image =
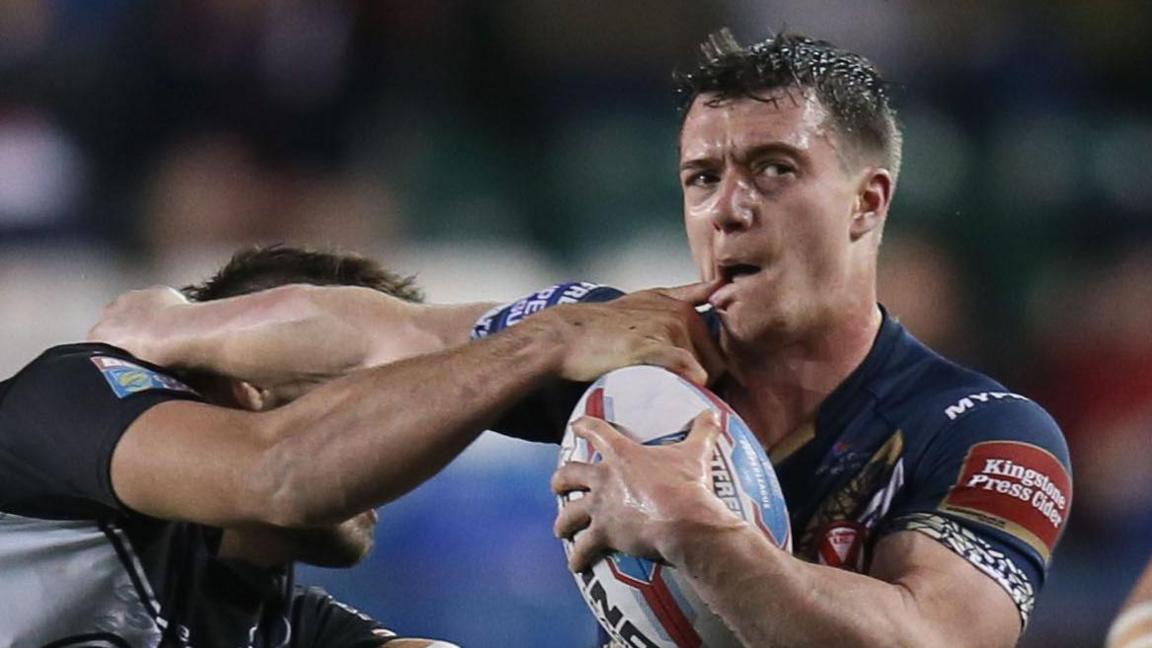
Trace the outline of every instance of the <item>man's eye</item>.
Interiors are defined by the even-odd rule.
[[[686,177],[685,182],[686,186],[704,187],[712,185],[718,182],[719,178],[716,174],[709,172],[698,172],[690,174]]]
[[[770,162],[764,164],[761,168],[761,174],[774,177],[795,174],[795,168],[788,164],[779,162]]]

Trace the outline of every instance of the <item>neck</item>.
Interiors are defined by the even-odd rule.
[[[774,345],[764,344],[753,350],[742,349],[730,355],[730,382],[725,386],[724,395],[733,408],[742,416],[766,448],[770,448],[782,439],[806,424],[813,423],[820,406],[835,389],[862,363],[871,349],[882,321],[880,309],[872,301],[864,311],[848,314],[818,331]]]

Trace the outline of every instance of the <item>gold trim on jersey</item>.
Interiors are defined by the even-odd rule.
[[[772,464],[777,465],[786,460],[815,437],[815,423],[808,423],[781,439],[768,450],[768,455]]]
[[[1051,553],[1046,544],[1035,534],[1020,524],[999,516],[991,514],[982,510],[944,504],[937,509],[943,512],[955,516],[960,517],[1002,530],[1025,542],[1038,553],[1046,564],[1050,563]]]

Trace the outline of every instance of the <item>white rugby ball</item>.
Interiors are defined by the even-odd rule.
[[[778,481],[761,445],[738,415],[714,394],[658,367],[634,366],[607,373],[590,386],[573,411],[561,447],[560,462],[597,462],[601,459],[589,443],[573,434],[570,423],[585,415],[603,418],[638,442],[651,445],[674,443],[684,439],[694,418],[707,408],[720,414],[722,434],[718,438],[712,466],[713,491],[733,513],[760,529],[773,544],[791,552],[790,521]],[[617,551],[575,577],[582,595],[605,631],[624,646],[663,648],[715,648],[740,647],[740,643],[719,617],[712,613],[674,568]],[[575,492],[557,499],[560,508],[583,494]],[[571,553],[571,541],[563,541],[566,554]]]

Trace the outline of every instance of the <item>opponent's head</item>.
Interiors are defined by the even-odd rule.
[[[240,250],[211,278],[201,283],[185,286],[181,290],[189,300],[199,302],[210,301],[258,292],[291,284],[354,286],[370,288],[404,300],[418,302],[424,300],[421,291],[415,286],[413,277],[404,277],[386,269],[373,260],[353,253],[277,245],[248,247]],[[248,409],[259,410],[280,405],[290,399],[281,394],[274,394],[242,381],[229,380],[225,382],[194,377],[193,381],[206,392],[211,400]]]
[[[422,294],[414,285],[412,277],[402,277],[384,268],[374,261],[355,254],[281,246],[246,248],[236,253],[229,262],[207,281],[185,287],[181,290],[191,301],[209,301],[253,293],[290,284],[335,285],[367,287],[409,301],[422,301]],[[343,523],[335,533],[319,532],[314,541],[302,543],[303,561],[334,567],[355,565],[371,550],[375,529],[375,513],[368,511]],[[222,404],[251,409],[263,409],[286,401],[244,381],[216,376],[196,376],[191,380],[209,399]]]
[[[900,165],[901,135],[883,82],[873,65],[862,57],[805,36],[783,33],[748,47],[740,46],[726,29],[703,43],[700,63],[693,71],[676,75],[679,104],[684,119],[680,135],[680,169],[686,228],[693,255],[703,278],[721,277],[725,284],[712,298],[725,324],[725,333],[738,342],[749,343],[765,338],[787,340],[875,307],[875,257]]]
[[[419,302],[423,300],[422,292],[415,286],[413,277],[403,277],[384,268],[375,261],[353,253],[275,245],[266,247],[254,246],[240,250],[213,277],[202,283],[185,286],[181,290],[189,300],[201,302],[248,294],[290,284],[339,285],[367,287],[409,301]]]

